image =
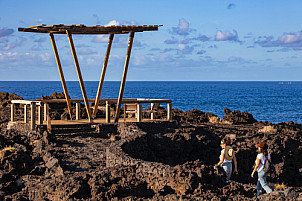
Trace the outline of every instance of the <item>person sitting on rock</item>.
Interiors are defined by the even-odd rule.
[[[234,161],[234,166],[235,168],[234,173],[238,173],[237,168],[237,162],[234,151],[230,145],[231,145],[231,139],[228,137],[224,137],[221,141],[220,147],[221,145],[222,151],[221,149],[220,159],[219,163],[215,165],[215,169],[218,167],[216,166],[221,166],[224,170],[226,173],[226,183],[230,183],[229,182],[232,172],[232,161]]]
[[[268,185],[266,179],[268,170],[265,169],[265,163],[267,159],[270,163],[271,161],[270,153],[269,155],[267,149],[267,144],[263,141],[256,145],[256,146],[258,149],[258,154],[255,162],[255,166],[251,175],[251,177],[254,177],[254,173],[257,171],[258,172],[257,191],[257,196],[261,195],[262,193],[262,187],[266,192],[267,193],[271,193],[272,191],[272,190]]]

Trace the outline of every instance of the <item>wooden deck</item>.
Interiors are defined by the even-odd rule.
[[[76,105],[75,110],[76,108],[75,119],[73,120],[51,120],[50,115],[50,111],[49,104],[64,103],[68,102],[64,99],[28,100],[11,100],[11,122],[15,122],[19,123],[30,124],[32,130],[35,130],[36,125],[44,125],[49,128],[53,125],[71,125],[92,124],[96,124],[126,122],[140,122],[163,121],[168,121],[172,120],[172,107],[171,100],[167,99],[145,99],[139,98],[135,99],[134,98],[130,99],[124,99],[120,102],[124,104],[124,118],[119,118],[119,121],[116,121],[116,118],[112,118],[111,112],[116,112],[111,105],[113,104],[117,105],[118,99],[101,99],[100,102],[106,103],[105,110],[105,118],[95,118],[81,119],[80,112],[80,102],[85,101],[82,99],[69,99],[70,102],[74,102]],[[156,119],[154,117],[154,113],[156,113],[159,108],[155,109],[154,105],[159,105],[162,104],[167,104],[167,115],[164,120],[163,117]],[[23,121],[20,121],[15,118],[17,105],[24,108]],[[150,108],[143,111],[143,107],[142,104],[149,104],[152,106]],[[150,118],[143,118],[143,112],[147,112],[150,113]],[[128,112],[129,113],[135,114],[135,118],[132,118],[132,116],[127,117]],[[99,106],[93,108],[94,111],[98,110]],[[131,110],[127,111],[128,106],[127,105],[131,106]],[[89,102],[94,102],[94,99],[89,99]]]

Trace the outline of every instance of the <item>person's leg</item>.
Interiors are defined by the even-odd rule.
[[[221,165],[226,173],[226,183],[228,183],[230,179],[232,171],[232,163],[224,163]]]
[[[257,194],[255,195],[260,196],[262,193],[262,187],[260,183],[259,176],[258,174],[257,188]]]
[[[227,177],[227,181],[226,182],[228,183],[230,179],[232,172],[232,163],[227,163],[228,168]]]
[[[262,187],[266,192],[267,193],[273,192],[272,191],[271,189],[268,185],[266,179],[267,174],[263,171],[265,170],[262,170],[262,171],[258,173],[259,179],[259,181]]]

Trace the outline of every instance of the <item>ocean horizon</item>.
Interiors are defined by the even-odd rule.
[[[235,110],[246,111],[252,114],[256,120],[276,123],[293,121],[297,123],[302,123],[302,81],[127,81],[125,87],[124,98],[138,98],[171,99],[173,108],[177,108],[184,111],[198,109],[204,112],[209,112],[219,116],[221,119],[224,115],[224,108],[228,108],[233,111]],[[25,99],[35,99],[50,95],[56,92],[60,93],[63,92],[62,86],[60,81],[0,81],[0,92],[15,93]],[[101,98],[117,98],[119,93],[120,81],[105,81],[102,92]],[[78,81],[67,81],[66,83],[70,97],[74,99],[82,99],[82,94]],[[88,98],[95,99],[99,81],[86,81],[84,82]]]

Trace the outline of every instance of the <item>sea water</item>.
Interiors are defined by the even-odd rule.
[[[166,99],[172,99],[172,108],[177,108],[184,111],[195,109],[216,114],[221,118],[224,116],[224,108],[228,108],[233,111],[234,110],[246,111],[252,114],[257,121],[269,121],[275,123],[293,121],[298,123],[302,123],[302,82],[215,82],[195,82],[183,81],[179,82],[155,81],[127,81],[125,87],[124,98],[143,98]],[[58,92],[63,92],[62,86],[60,81],[0,81],[0,91],[4,92],[15,93],[25,99],[35,99]],[[102,92],[101,98],[118,98],[120,82],[116,81],[105,81]],[[70,97],[74,99],[83,99],[81,91],[78,81],[68,81],[67,86]],[[98,86],[98,81],[87,81],[85,86],[88,98],[93,99],[95,98]]]

